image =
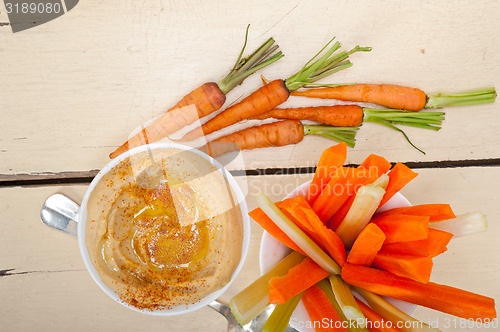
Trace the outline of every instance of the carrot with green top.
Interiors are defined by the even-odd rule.
[[[370,51],[372,48],[365,48],[357,46],[348,52],[345,51],[334,54],[340,47],[340,43],[336,42],[318,60],[314,61],[324,49],[328,47],[333,40],[332,40],[295,74],[284,80],[279,79],[269,82],[245,98],[240,102],[231,106],[199,127],[184,135],[181,139],[183,141],[193,140],[212,133],[241,121],[256,117],[269,111],[286,101],[289,97],[291,91],[294,91],[341,70],[348,68],[352,65],[347,59],[352,54],[359,51]]]
[[[380,295],[398,299],[447,313],[453,315],[467,319],[486,319],[491,320],[496,318],[495,300],[491,298],[456,288],[431,282],[426,284],[417,282],[408,278],[397,276],[389,272],[377,269],[346,263],[342,270],[342,279],[347,283]]]
[[[339,86],[309,89],[293,92],[292,95],[312,98],[335,99],[344,101],[361,102],[376,104],[396,109],[403,109],[413,111],[419,111],[425,108],[439,108],[453,106],[465,106],[478,104],[491,103],[495,102],[496,94],[495,88],[489,88],[453,94],[446,94],[440,93],[427,95],[424,91],[414,88],[391,84],[355,84]]]
[[[247,28],[244,45],[235,64],[227,76],[217,83],[212,82],[206,83],[197,88],[186,95],[175,105],[136,135],[130,138],[118,148],[110,154],[110,158],[114,158],[122,153],[135,147],[154,142],[166,137],[171,134],[220,109],[226,101],[226,94],[241,83],[249,76],[255,72],[275,62],[284,57],[281,51],[275,52],[279,48],[274,43],[274,39],[270,38],[249,56],[242,58],[243,53],[246,46],[248,34],[248,26]]]

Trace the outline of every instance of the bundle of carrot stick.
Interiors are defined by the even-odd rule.
[[[183,136],[180,141],[185,142],[194,140],[246,120],[261,120],[272,118],[280,121],[258,125],[241,130],[235,130],[230,134],[220,137],[201,146],[201,150],[215,157],[234,151],[296,144],[302,141],[305,135],[316,135],[339,141],[344,141],[350,148],[354,146],[356,133],[360,125],[365,122],[377,123],[401,132],[410,144],[421,152],[398,126],[403,125],[438,131],[444,118],[444,112],[426,112],[422,109],[470,105],[494,102],[496,95],[495,88],[490,88],[455,94],[433,94],[427,95],[419,89],[389,84],[350,84],[342,85],[313,83],[352,65],[348,57],[354,53],[371,51],[369,47],[355,47],[349,51],[338,51],[341,44],[332,40],[296,73],[285,79],[277,79],[270,82],[264,80],[264,85],[239,102],[221,111],[212,118]],[[217,83],[209,82],[192,91],[150,125],[132,137],[110,154],[111,159],[132,148],[160,140],[218,111],[226,101],[226,94],[255,72],[281,59],[284,55],[277,51],[278,47],[271,38],[249,56],[242,58],[247,40],[245,36],[245,44],[235,64],[226,77]],[[316,106],[297,108],[276,108],[281,104],[288,100],[290,95],[311,98],[319,98],[380,105],[388,108],[377,109],[348,104],[327,106]],[[304,120],[317,122],[317,125],[303,125]]]
[[[402,163],[392,165],[381,156],[371,155],[358,167],[344,167],[348,147],[344,142],[324,150],[306,194],[273,203],[265,196],[257,196],[258,208],[248,214],[276,239],[291,249],[291,254],[246,289],[232,298],[230,305],[232,312],[242,325],[248,323],[270,304],[276,304],[279,309],[269,319],[263,331],[283,331],[301,297],[311,319],[308,325],[318,331],[340,330],[359,331],[439,331],[438,329],[417,321],[386,301],[383,295],[486,324],[496,318],[495,301],[488,297],[430,281],[434,257],[446,252],[448,243],[458,237],[486,230],[486,219],[481,213],[472,213],[456,216],[449,204],[428,204],[400,207],[386,210],[384,205],[418,175]],[[325,326],[325,317],[330,325]]]

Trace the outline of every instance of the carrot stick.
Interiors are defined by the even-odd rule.
[[[362,169],[366,169],[368,171],[368,175],[366,179],[362,184],[365,185],[373,182],[383,174],[390,170],[391,164],[384,158],[374,154],[368,156],[358,168]],[[344,219],[351,207],[355,197],[355,194],[349,196],[347,200],[327,223],[327,227],[335,231],[337,228]]]
[[[396,208],[379,213],[375,215],[375,218],[381,216],[385,216],[393,214],[415,215],[420,216],[426,216],[430,217],[429,222],[435,222],[455,218],[456,216],[451,208],[450,204],[424,204],[412,206]]]
[[[386,270],[396,275],[414,280],[423,283],[428,283],[431,275],[433,264],[431,257],[398,254],[382,252],[379,252],[376,256],[373,262],[373,267]]]
[[[225,95],[235,87],[243,82],[249,76],[259,69],[263,68],[280,59],[284,56],[280,51],[273,54],[278,48],[274,43],[274,39],[270,38],[255,51],[250,55],[244,58],[242,56],[246,46],[248,34],[248,28],[247,26],[244,45],[235,64],[227,76],[217,83],[210,82],[202,85],[184,96],[180,101],[152,123],[130,139],[110,154],[110,158],[114,158],[126,151],[135,147],[157,141],[210,114],[221,108],[226,99]]]
[[[335,309],[327,295],[316,285],[313,285],[305,291],[302,297],[302,301],[309,315],[311,321],[311,325],[316,332],[327,331],[341,331],[348,332],[347,328],[343,327],[342,326],[343,321]],[[325,320],[328,324],[324,324]]]
[[[199,150],[208,154],[213,157],[217,157],[230,152],[260,148],[283,146],[293,144],[297,144],[302,141],[305,135],[315,135],[326,136],[334,140],[345,141],[348,145],[353,146],[356,129],[349,128],[348,130],[342,127],[333,127],[325,128],[322,126],[304,126],[299,120],[285,120],[252,127],[241,130],[216,139],[199,148]]]
[[[320,158],[313,178],[307,194],[307,200],[310,205],[313,205],[315,201],[336,170],[345,163],[347,152],[347,145],[343,142],[333,146],[332,146],[324,150]]]
[[[372,332],[401,332],[401,330],[393,326],[393,322],[386,320],[374,310],[357,298],[356,301],[362,312],[368,321],[367,328]]]
[[[432,229],[428,229],[428,238],[421,240],[390,243],[386,243],[381,247],[381,252],[385,252],[402,254],[434,257],[446,251],[447,249],[447,245],[453,236],[453,234],[443,231]]]
[[[354,195],[357,190],[361,187],[363,182],[366,178],[367,173],[366,170],[353,168],[342,167],[338,169],[336,173],[331,178],[327,185],[324,187],[322,192],[313,205],[314,212],[319,216],[322,221],[326,224],[344,203],[350,195]]]
[[[300,195],[275,204],[312,239],[323,249],[326,249],[332,258],[341,266],[346,262],[346,251],[341,239],[335,232],[327,228],[314,212],[303,196]]]
[[[287,246],[291,249],[305,255],[303,251],[278,227],[259,207],[249,212],[249,216],[253,219],[263,228],[275,238],[282,243]]]
[[[291,268],[285,276],[271,278],[269,282],[269,304],[282,304],[286,302],[290,299],[304,291],[321,280],[327,277],[328,273],[311,259],[307,256],[301,263]]]
[[[347,262],[359,265],[370,266],[377,255],[378,252],[381,248],[384,242],[386,237],[382,230],[375,224],[371,223],[364,228],[358,236],[353,245],[347,258]]]
[[[390,84],[355,84],[353,85],[346,85],[323,88],[309,89],[302,91],[296,91],[291,94],[295,96],[303,96],[312,98],[335,99],[345,101],[361,102],[370,103],[381,105],[391,108],[413,111],[419,111],[424,108],[439,108],[449,106],[455,106],[470,105],[494,102],[496,95],[495,88],[490,88],[455,94],[439,94],[427,95],[421,90],[414,88]]]
[[[311,107],[289,108],[275,108],[258,116],[251,118],[252,119],[264,120],[269,118],[282,119],[287,119],[306,120],[318,122],[326,125],[346,127],[353,127],[361,125],[363,120],[363,110],[360,106],[354,105],[336,105],[332,106],[319,106]]]
[[[389,243],[409,241],[415,241],[425,239],[428,237],[429,226],[429,217],[423,216],[417,216],[399,215],[396,214],[372,219],[372,223],[376,224],[383,231],[386,236],[386,239],[384,243]]]
[[[406,278],[397,276],[389,272],[367,267],[346,263],[342,270],[342,277],[345,282],[383,296],[387,296],[430,308],[467,319],[496,319],[495,301],[494,299],[445,285],[438,284],[431,282],[425,284]]]
[[[404,164],[398,162],[388,173],[390,179],[387,189],[386,187],[386,192],[380,204],[381,207],[383,205],[398,192],[408,183],[415,178],[419,174],[414,172]]]
[[[352,64],[347,60],[350,54],[360,51],[370,51],[370,48],[361,48],[358,46],[348,52],[341,52],[335,55],[332,54],[340,48],[340,43],[335,43],[316,61],[309,65],[333,40],[333,39],[317,54],[297,73],[284,80],[275,80],[266,84],[245,98],[240,102],[231,106],[208,121],[201,126],[184,135],[181,139],[183,141],[193,140],[244,120],[256,117],[269,111],[284,102],[289,98],[290,92],[298,89],[307,84],[309,84],[343,69],[349,68]]]

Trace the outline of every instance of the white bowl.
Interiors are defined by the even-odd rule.
[[[260,271],[262,275],[268,271],[280,261],[289,254],[290,250],[289,248],[276,239],[266,231],[264,231],[261,241],[259,257],[260,259]],[[301,332],[315,332],[315,330],[304,326],[305,322],[310,321],[310,317],[301,300],[290,320],[290,324],[295,328]],[[391,209],[399,207],[411,206],[410,202],[401,194],[397,193],[393,197],[377,210],[377,212],[382,212]],[[390,298],[385,298],[392,304],[407,314],[411,314],[416,306],[414,304]],[[284,199],[295,197],[299,195],[306,197],[311,181],[309,181],[301,185],[288,194]]]
[[[114,300],[131,309],[138,312],[161,316],[167,316],[183,314],[202,308],[222,295],[230,286],[242,268],[248,252],[250,241],[250,223],[248,215],[248,208],[246,204],[245,198],[239,186],[233,177],[218,161],[196,149],[184,145],[173,143],[152,143],[154,144],[145,145],[132,149],[122,154],[107,164],[97,175],[91,183],[86,192],[81,205],[78,221],[78,241],[82,258],[87,269],[98,286],[109,296]],[[90,195],[93,190],[102,177],[126,158],[134,154],[155,149],[175,149],[192,152],[202,157],[207,160],[215,166],[215,172],[221,172],[228,182],[236,197],[242,217],[243,229],[243,237],[241,257],[239,263],[234,271],[230,280],[224,287],[211,293],[197,302],[189,305],[183,305],[161,310],[142,310],[123,302],[115,291],[114,291],[103,282],[97,270],[92,262],[85,242],[87,213],[87,203]]]

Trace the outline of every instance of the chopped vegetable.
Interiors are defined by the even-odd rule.
[[[323,292],[319,286],[314,285],[305,291],[302,297],[302,301],[310,317],[312,326],[316,332],[327,331],[332,331],[336,327],[335,331],[348,331],[347,329],[342,327],[342,319],[338,314],[328,296]],[[325,327],[325,319],[328,323]]]
[[[429,228],[445,231],[453,234],[453,237],[458,237],[487,231],[487,224],[486,217],[483,213],[479,212],[472,212],[470,213],[464,214],[452,219],[436,222],[429,224]]]
[[[307,201],[312,206],[326,185],[337,170],[340,167],[345,163],[347,152],[347,147],[345,143],[340,143],[324,150],[320,158],[314,175],[307,194]]]
[[[385,193],[385,189],[375,184],[369,184],[360,188],[357,193],[350,210],[349,211],[346,216],[337,229],[336,232],[343,241],[346,248],[350,248],[359,234],[370,221]],[[380,178],[387,177],[384,173]]]
[[[234,316],[241,325],[245,325],[260,314],[268,305],[269,301],[269,280],[273,277],[286,275],[285,274],[293,267],[303,261],[304,256],[296,252],[293,251],[269,271],[256,280],[246,288],[233,297],[231,299],[229,305]]]
[[[256,198],[257,204],[268,217],[296,244],[313,260],[330,274],[341,274],[341,267],[305,234],[301,231],[299,227],[292,222],[268,197],[260,193]]]
[[[360,233],[354,242],[347,258],[347,262],[354,264],[366,266],[371,266],[375,257],[382,246],[385,240],[385,235],[381,229],[376,225],[370,222]]]
[[[396,214],[413,215],[422,216],[428,216],[431,223],[443,220],[451,219],[456,217],[450,205],[448,204],[423,204],[411,206],[396,208],[379,213],[374,216],[376,217],[389,215]]]
[[[332,289],[336,299],[342,311],[348,320],[351,321],[351,324],[360,328],[366,328],[366,323],[365,318],[358,305],[355,299],[349,286],[342,280],[340,276],[336,275],[329,276],[329,278]]]
[[[269,282],[269,304],[283,304],[295,296],[303,292],[321,280],[327,277],[328,273],[311,259],[306,257],[301,263],[291,268],[286,275],[271,278]]]
[[[430,228],[428,231],[428,237],[422,240],[388,243],[384,244],[381,249],[382,252],[396,253],[410,255],[434,257],[446,251],[447,249],[447,245],[453,236],[453,234],[446,232]]]
[[[398,192],[407,184],[419,174],[414,172],[404,164],[398,162],[388,173],[389,179],[389,183],[386,189],[386,193],[380,204],[381,207],[383,205]]]
[[[402,215],[394,214],[373,219],[372,222],[379,226],[386,236],[385,243],[389,243],[409,241],[415,241],[425,239],[428,237],[429,221],[429,217],[425,216],[420,216]]]
[[[432,258],[427,256],[420,256],[399,254],[383,252],[379,252],[376,256],[373,262],[373,267],[386,270],[396,275],[414,280],[423,283],[429,283],[433,265]]]
[[[285,303],[276,305],[272,313],[262,328],[262,332],[284,332],[288,326],[290,318],[292,314],[296,308],[302,296],[302,292]]]
[[[386,320],[370,307],[360,300],[356,299],[356,301],[361,310],[363,314],[368,320],[368,329],[372,332],[401,332],[401,330],[397,328],[392,326],[392,322]]]
[[[494,299],[445,285],[442,285],[431,282],[425,284],[406,278],[397,276],[389,272],[367,267],[346,263],[342,270],[342,277],[344,281],[350,284],[367,290],[380,295],[387,296],[430,308],[467,319],[491,319],[496,318],[495,301]]]

